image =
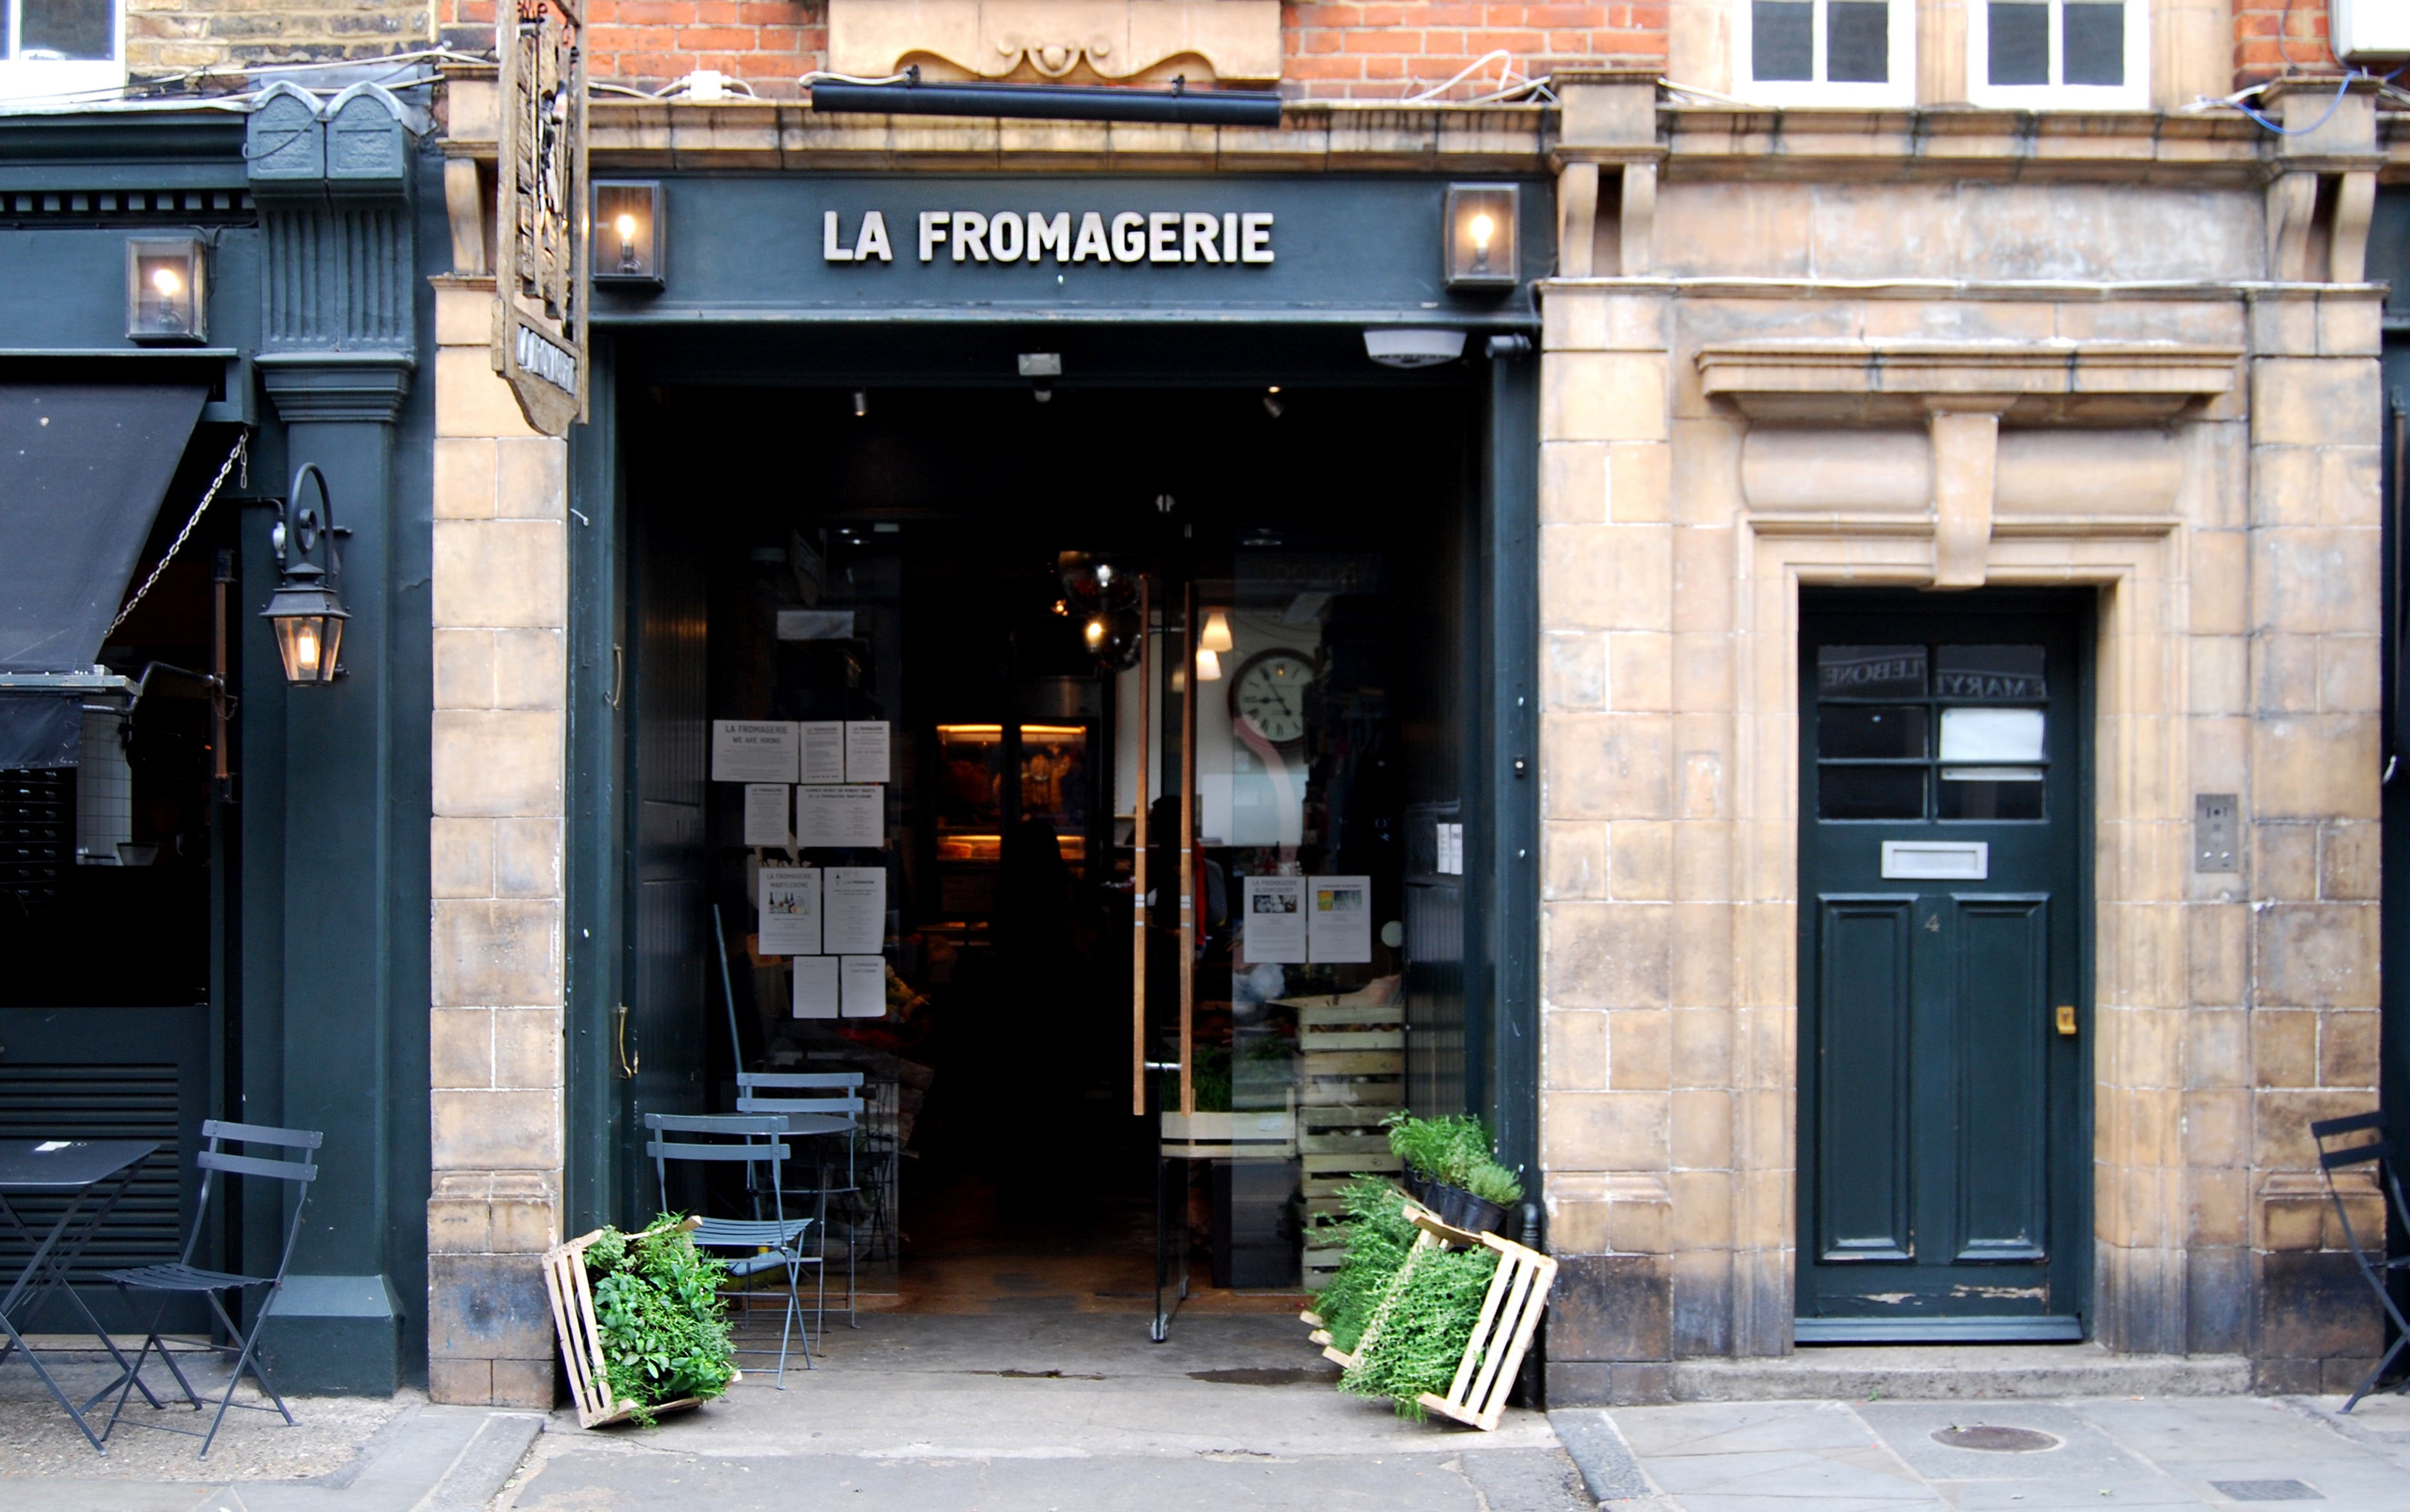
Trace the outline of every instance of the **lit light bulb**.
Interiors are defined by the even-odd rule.
[[[1208,651],[1217,653],[1229,651],[1234,648],[1234,641],[1227,615],[1219,609],[1208,612],[1199,639],[1199,645]]]
[[[1476,246],[1486,252],[1493,238],[1496,227],[1492,217],[1485,211],[1475,215],[1471,222],[1469,228]]]
[[[637,264],[632,246],[632,240],[636,228],[636,220],[632,214],[624,212],[617,216],[616,225],[619,239],[619,270],[623,273],[637,271]]]
[[[305,624],[297,628],[294,639],[295,658],[298,668],[306,676],[314,676],[319,667],[320,658],[319,641],[312,628]]]
[[[181,280],[174,269],[163,266],[155,269],[152,276],[152,284],[163,298],[173,299],[181,292]]]
[[[635,218],[631,214],[622,213],[617,219],[616,224],[619,235],[623,241],[632,240],[636,227]]]
[[[1108,632],[1107,623],[1101,616],[1089,618],[1083,628],[1083,636],[1088,647],[1092,649],[1101,646]]]

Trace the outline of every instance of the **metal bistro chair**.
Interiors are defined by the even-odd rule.
[[[844,1140],[846,1174],[842,1185],[834,1185],[831,1162],[819,1162],[817,1183],[822,1221],[819,1255],[825,1261],[827,1201],[832,1197],[841,1197],[848,1204],[846,1257],[848,1262],[847,1302],[849,1326],[857,1328],[856,1291],[858,1228],[849,1206],[858,1194],[856,1148],[864,1101],[859,1094],[864,1079],[861,1072],[737,1072],[738,1108],[742,1113],[773,1115],[784,1121],[783,1133],[795,1138],[838,1137]],[[815,1326],[824,1332],[826,1268],[823,1264]],[[794,1093],[819,1093],[822,1096],[778,1096]]]
[[[2384,1134],[2383,1114],[2373,1112],[2311,1123],[2310,1130],[2318,1146],[2322,1181],[2355,1260],[2393,1326],[2397,1337],[2341,1410],[2350,1412],[2410,1343],[2410,1324],[2392,1297],[2387,1282],[2393,1272],[2410,1270],[2410,1255],[2388,1258],[2384,1253],[2381,1234],[2370,1236],[2377,1249],[2369,1250],[2353,1226],[2342,1193],[2336,1188],[2333,1172],[2341,1168],[2373,1162],[2380,1200],[2389,1204],[2391,1221],[2410,1233],[2410,1206],[2405,1200],[2393,1147]],[[2329,1149],[2327,1141],[2365,1130],[2378,1136],[2371,1141]]]
[[[199,1458],[206,1458],[246,1369],[289,1426],[295,1422],[291,1412],[269,1381],[256,1356],[257,1339],[281,1287],[300,1231],[306,1197],[319,1172],[314,1155],[324,1142],[321,1132],[210,1120],[199,1126],[205,1147],[195,1157],[202,1177],[194,1223],[179,1261],[106,1272],[136,1316],[135,1291],[159,1293],[140,1352],[127,1372],[102,1439],[113,1432],[154,1345],[195,1411],[205,1406],[157,1331],[167,1306],[176,1295],[202,1295],[232,1344],[212,1347],[236,1350],[236,1362],[207,1432],[134,1419],[135,1425],[203,1437]],[[212,1184],[220,1173],[292,1184],[291,1217],[273,1276],[256,1276],[197,1269],[191,1261],[206,1224]],[[264,1289],[248,1332],[240,1328],[220,1299],[224,1293],[239,1296],[251,1289]],[[226,1143],[273,1146],[300,1153],[298,1158],[277,1159],[228,1153]],[[242,1403],[249,1410],[269,1410],[252,1403]]]
[[[790,1340],[800,1337],[806,1369],[813,1368],[809,1334],[801,1326],[799,1274],[804,1266],[820,1267],[820,1258],[803,1254],[802,1238],[815,1224],[814,1217],[786,1218],[777,1170],[792,1151],[777,1138],[785,1132],[783,1119],[737,1115],[678,1115],[647,1113],[644,1125],[657,1136],[645,1148],[655,1163],[662,1212],[670,1211],[666,1171],[672,1160],[770,1166],[773,1218],[766,1220],[700,1217],[691,1237],[697,1248],[737,1252],[726,1262],[733,1275],[744,1277],[776,1270],[784,1272],[789,1298],[782,1322],[777,1385],[781,1389]],[[704,1142],[659,1138],[674,1134],[732,1136],[739,1142]],[[738,1353],[768,1355],[768,1349],[738,1349]]]

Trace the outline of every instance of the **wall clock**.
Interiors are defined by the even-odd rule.
[[[1314,664],[1305,655],[1292,648],[1273,647],[1248,658],[1231,680],[1227,697],[1233,723],[1244,724],[1274,748],[1288,749],[1302,745],[1307,730],[1306,698],[1314,676]]]

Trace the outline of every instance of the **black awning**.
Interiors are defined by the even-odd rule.
[[[199,414],[206,392],[200,385],[0,384],[0,673],[89,673]]]

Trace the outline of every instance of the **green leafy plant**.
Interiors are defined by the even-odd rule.
[[[1389,1181],[1361,1176],[1341,1189],[1340,1195],[1347,1219],[1343,1231],[1344,1255],[1341,1266],[1315,1298],[1314,1310],[1340,1353],[1353,1353],[1389,1283],[1402,1266],[1416,1231],[1403,1214],[1402,1194]]]
[[[684,1218],[666,1214],[636,1234],[607,1227],[585,1253],[612,1397],[631,1408],[631,1416],[645,1427],[653,1425],[652,1406],[686,1398],[706,1400],[721,1395],[735,1375],[734,1351],[719,1289],[728,1275],[727,1266],[696,1251]]]
[[[1447,1115],[1425,1120],[1401,1112],[1384,1122],[1393,1153],[1416,1172],[1504,1207],[1521,1201],[1524,1189],[1516,1175],[1495,1160],[1490,1133],[1477,1115]]]
[[[1354,1395],[1392,1400],[1400,1416],[1421,1420],[1426,1415],[1417,1399],[1424,1393],[1445,1394],[1452,1383],[1478,1320],[1481,1304],[1498,1264],[1497,1254],[1488,1248],[1433,1249],[1419,1251],[1379,1313],[1379,1327],[1365,1343],[1357,1364],[1342,1374],[1341,1388]]]

